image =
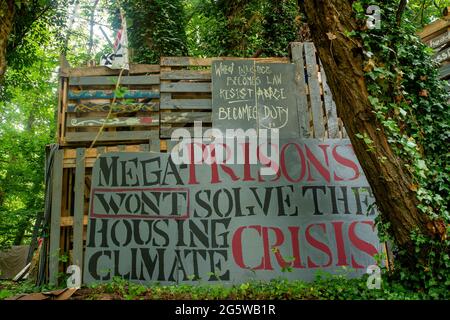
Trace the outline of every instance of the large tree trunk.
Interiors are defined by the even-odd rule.
[[[356,154],[374,193],[378,207],[385,220],[390,222],[392,229],[392,235],[399,246],[412,249],[410,234],[416,228],[425,235],[433,237],[445,231],[441,222],[431,220],[427,215],[420,212],[410,173],[405,170],[402,161],[394,153],[387,140],[386,134],[382,126],[377,120],[368,99],[368,92],[364,76],[363,65],[362,45],[354,39],[350,39],[345,35],[346,31],[357,30],[356,21],[352,13],[352,0],[305,0],[303,5],[313,40],[325,69],[326,75],[340,116],[348,133]],[[368,151],[368,147],[364,141],[356,137],[358,133],[368,136],[373,142],[373,151]]]
[[[0,83],[6,71],[6,50],[8,42],[8,38],[12,30],[15,12],[15,7],[14,0],[1,0],[0,3]]]

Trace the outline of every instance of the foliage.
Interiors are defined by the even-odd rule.
[[[188,1],[186,5],[189,18],[187,29],[189,53],[195,56],[226,56],[249,57],[263,52],[263,56],[286,56],[289,42],[295,41],[298,34],[299,22],[297,1],[289,0],[268,1],[264,0],[236,1],[237,2],[221,1],[214,2],[201,0]]]
[[[7,61],[10,66],[19,70],[32,64],[35,60],[40,58],[39,54],[40,44],[48,43],[50,40],[57,44],[61,45],[64,36],[66,16],[65,7],[69,0],[15,0],[16,9],[12,32],[8,38],[7,55]]]
[[[88,300],[102,299],[105,295],[116,300],[169,300],[173,299],[190,300],[240,300],[244,299],[251,300],[408,300],[433,299],[437,297],[426,292],[418,292],[398,283],[387,281],[382,281],[380,289],[367,289],[367,276],[355,279],[348,279],[345,274],[331,275],[324,272],[318,272],[313,282],[295,281],[290,281],[280,278],[269,281],[251,281],[235,285],[197,283],[199,284],[163,285],[155,284],[147,286],[130,282],[119,277],[115,277],[112,281],[104,284],[94,284],[80,290],[80,298]],[[25,282],[19,285],[13,285],[8,282],[0,283],[0,300],[21,293],[37,292],[50,289],[35,287],[30,282]],[[440,298],[449,299],[449,291]]]
[[[410,0],[408,3],[409,16],[409,20],[417,27],[422,27],[432,22],[441,16],[444,8],[450,5],[450,0]]]
[[[160,56],[180,56],[187,55],[184,6],[181,0],[125,0],[120,2],[120,6],[125,12],[128,30],[129,45],[132,49],[131,59],[135,63],[159,63]],[[110,7],[114,13],[114,25],[117,29],[120,24],[120,14],[115,0],[112,0]]]
[[[264,30],[263,34],[264,44],[264,53],[268,56],[285,56],[290,42],[295,41],[298,32],[300,28],[300,22],[299,9],[296,1],[287,0],[268,1],[265,11],[265,19],[263,25]]]
[[[406,163],[405,168],[412,176],[414,180],[410,189],[415,192],[419,202],[418,209],[447,228],[441,238],[430,238],[416,232],[410,236],[415,243],[416,264],[411,264],[411,258],[405,248],[398,248],[396,260],[396,275],[404,282],[414,287],[427,291],[430,295],[438,297],[445,295],[449,288],[450,270],[448,227],[450,222],[448,207],[450,200],[450,154],[448,148],[450,137],[450,109],[448,105],[449,96],[446,91],[444,82],[438,80],[438,65],[433,62],[431,58],[433,51],[424,45],[415,34],[416,29],[412,20],[412,12],[407,10],[400,25],[397,22],[398,1],[374,1],[363,0],[354,3],[353,7],[361,26],[360,30],[349,33],[350,36],[360,39],[364,47],[366,81],[373,110],[387,135],[391,146],[398,156]],[[381,9],[381,29],[366,29],[364,8],[377,3]],[[389,226],[381,228],[389,230]]]
[[[54,125],[54,113],[56,102],[56,83],[57,51],[53,39],[54,34],[46,28],[46,24],[37,20],[14,52],[10,52],[10,64],[7,70],[0,95],[0,248],[20,244],[30,231],[37,214],[43,211],[44,188],[43,184],[45,155],[45,145],[53,141]]]

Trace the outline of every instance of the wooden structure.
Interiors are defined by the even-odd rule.
[[[436,21],[426,26],[423,30],[419,35],[425,43],[435,50],[435,53],[433,59],[441,65],[439,71],[441,79],[450,80],[450,6],[444,10],[444,14],[443,18]]]
[[[57,283],[58,273],[64,271],[71,264],[83,265],[83,249],[85,244],[92,168],[97,157],[103,153],[113,151],[145,151],[166,152],[171,133],[177,127],[193,127],[194,121],[202,120],[204,129],[211,125],[211,68],[212,58],[162,57],[159,65],[132,65],[129,71],[121,74],[120,70],[111,70],[105,67],[76,68],[62,67],[60,73],[57,138],[59,149],[53,159],[50,240],[47,271],[50,283]],[[308,107],[300,111],[303,116],[301,126],[304,137],[327,138],[346,138],[346,133],[338,116],[324,72],[312,43],[291,43],[290,58],[251,59],[266,63],[294,63],[296,67],[296,79],[302,105]],[[59,259],[62,255],[68,259]]]

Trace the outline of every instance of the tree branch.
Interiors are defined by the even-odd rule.
[[[398,8],[396,16],[397,25],[399,26],[401,23],[402,16],[406,8],[406,6],[408,2],[408,0],[401,0],[401,1]]]

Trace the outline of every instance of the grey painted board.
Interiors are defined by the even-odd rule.
[[[49,265],[49,283],[56,285],[58,280],[60,248],[60,222],[62,202],[62,189],[63,167],[63,158],[64,150],[61,149],[56,152],[53,164],[52,181],[51,225],[50,236]]]
[[[278,149],[283,151],[283,156],[272,160],[280,164],[280,176],[260,176],[262,164],[228,164],[217,166],[205,163],[178,165],[173,162],[176,152],[166,153],[107,153],[98,158],[93,169],[84,278],[85,283],[108,281],[115,275],[135,282],[168,284],[183,283],[213,283],[218,282],[227,284],[284,277],[293,280],[313,280],[318,269],[332,273],[341,273],[343,265],[353,270],[347,276],[361,276],[369,265],[375,264],[374,255],[382,250],[374,228],[375,209],[371,206],[375,199],[348,140],[331,139],[319,140],[282,139]],[[292,272],[286,273],[282,270],[287,263],[291,264]],[[211,146],[205,145],[206,150],[212,150]],[[179,152],[180,148],[170,147]]]
[[[321,75],[323,91],[324,101],[326,113],[327,122],[328,126],[328,138],[338,138],[339,132],[339,128],[337,116],[337,111],[335,103],[332,96],[331,90],[327,83],[326,74],[324,69],[322,63],[320,64],[321,70]]]
[[[299,123],[300,137],[305,138],[309,138],[310,134],[309,125],[310,115],[308,110],[307,93],[307,86],[305,80],[305,64],[303,50],[304,52],[304,47],[303,43],[296,42],[291,44],[291,48],[292,60],[296,67],[295,81],[297,88],[297,110],[299,119]]]
[[[211,122],[211,113],[209,112],[164,112],[166,113],[161,113],[161,123],[193,123],[194,121]]]
[[[122,72],[120,69],[111,69],[107,67],[103,66],[98,66],[96,67],[87,67],[73,68],[68,70],[69,76],[72,77],[95,76],[118,75]],[[160,71],[160,65],[132,64],[131,65],[128,74],[141,74],[156,73]]]
[[[296,68],[294,64],[279,64],[273,63],[271,64],[260,64],[261,67],[267,68],[261,76],[261,84],[256,95],[256,103],[258,107],[258,121],[259,129],[278,129],[280,137],[284,138],[293,137],[299,137],[299,119],[297,101],[297,97],[298,93],[295,84],[295,74]]]
[[[74,86],[88,86],[93,85],[116,86],[119,79],[119,77],[111,76],[92,76],[90,77],[73,77],[69,78],[69,85]],[[122,76],[120,80],[120,85],[150,85],[159,84],[160,80],[159,75],[145,75],[141,76]]]
[[[79,91],[69,90],[68,94],[68,98],[72,100],[91,99],[114,99],[115,97],[118,99],[131,99],[154,98],[159,98],[159,91],[150,91],[136,90],[132,90],[125,92],[122,96],[117,96],[114,91],[108,90],[86,91]]]
[[[152,152],[160,152],[160,140],[158,139],[151,139],[149,143],[149,151]]]
[[[436,53],[433,57],[433,61],[437,62],[435,63],[440,63],[450,59],[450,47],[447,48]]]
[[[441,35],[428,41],[427,44],[432,48],[438,48],[444,45],[449,42],[450,42],[450,31],[448,31]]]
[[[102,104],[88,103],[73,104],[69,104],[67,110],[68,113],[72,113],[99,112],[108,112],[111,110],[112,113],[119,113],[140,112],[138,111],[144,112],[159,111],[159,103],[155,102],[149,102],[147,103],[131,103],[125,104],[117,103],[113,104],[107,103]]]
[[[162,92],[174,92],[178,93],[185,92],[192,92],[201,93],[205,92],[206,93],[211,92],[211,83],[207,82],[208,83],[199,83],[179,82],[175,82],[173,83],[161,83],[160,90]]]
[[[440,78],[444,79],[449,77],[447,76],[450,76],[450,63],[448,64],[443,66],[439,69],[440,77]]]
[[[157,137],[159,131],[153,130],[151,131],[126,131],[106,132],[102,132],[97,139],[97,141],[112,141],[135,140],[145,140]],[[97,132],[66,132],[66,142],[93,142],[97,135]]]
[[[295,84],[295,65],[283,63],[258,63],[254,60],[222,60],[224,61],[213,61],[212,72],[213,92],[212,96],[213,110],[213,127],[221,130],[224,135],[227,129],[240,129],[244,130],[253,129],[258,132],[262,129],[278,129],[280,137],[299,137],[299,128],[297,108],[297,92]]]
[[[161,80],[211,80],[211,72],[207,70],[173,70],[169,71],[161,71]]]
[[[162,93],[160,103],[162,109],[212,109],[212,104],[211,99],[172,99],[170,94]]]
[[[161,66],[173,66],[171,67],[178,66],[204,66],[206,67],[211,65],[211,58],[204,58],[184,57],[161,57],[161,58],[160,62]]]
[[[72,263],[82,268],[83,264],[83,233],[84,227],[83,223],[84,217],[84,207],[85,199],[84,195],[85,189],[85,148],[78,148],[76,151],[76,164],[75,175],[74,198],[74,213],[73,236],[73,259]]]
[[[67,118],[66,123],[67,128],[91,127],[122,127],[145,126],[158,126],[159,122],[158,115],[153,116],[139,117],[117,117],[103,118],[95,117],[73,118]]]
[[[251,129],[258,130],[258,112],[256,102],[256,96],[255,92],[256,86],[255,76],[251,74],[257,62],[245,60],[230,61],[214,61],[212,65],[212,84],[213,88],[212,97],[212,115],[213,127],[222,131],[224,135],[227,129],[241,129],[246,130]],[[240,84],[235,84],[234,81],[227,81],[230,80],[245,78]]]
[[[206,125],[202,125],[201,137],[196,131],[195,131],[193,127],[187,127],[173,126],[161,125],[160,128],[160,138],[165,139],[171,138],[175,130],[182,129],[184,132],[192,137],[194,137],[198,138],[203,137],[207,130],[212,128],[210,126]]]
[[[325,138],[325,130],[323,120],[323,113],[321,97],[320,90],[320,86],[318,78],[318,68],[314,44],[307,42],[305,45],[305,58],[307,70],[308,82],[313,121],[314,129],[314,138]]]

